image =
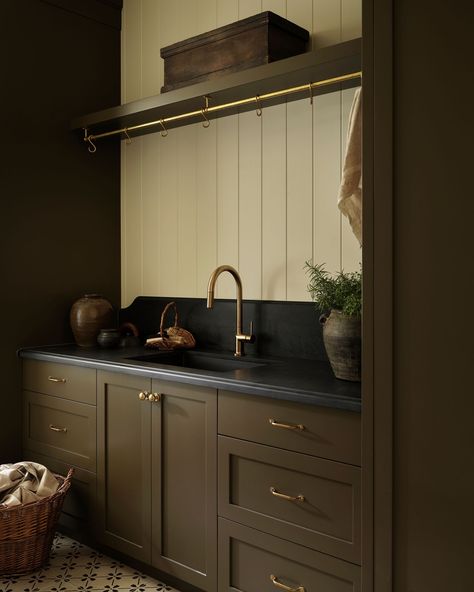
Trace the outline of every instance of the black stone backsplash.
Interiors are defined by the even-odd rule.
[[[319,314],[313,303],[278,301],[260,301],[246,300],[243,304],[243,332],[248,334],[250,321],[253,321],[253,330],[257,341],[253,344],[245,344],[245,352],[250,355],[286,357],[327,361],[322,338],[322,329],[319,323]],[[236,301],[231,299],[216,299],[213,309],[207,309],[205,298],[183,298],[151,297],[140,296],[128,307],[120,311],[119,318],[121,323],[128,321],[136,325],[143,339],[158,334],[161,315],[164,305],[173,300],[177,303],[179,318],[178,324],[192,332],[196,339],[198,348],[215,349],[233,352],[235,347],[236,311]],[[164,324],[166,328],[174,323],[173,311],[169,311]]]

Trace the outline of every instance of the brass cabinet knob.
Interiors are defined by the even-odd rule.
[[[142,401],[147,400],[149,395],[148,391],[141,391],[138,396],[138,398]]]
[[[157,393],[150,393],[148,396],[148,400],[152,402],[159,402],[161,398],[161,395]]]

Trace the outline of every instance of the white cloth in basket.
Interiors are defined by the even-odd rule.
[[[24,461],[13,464],[6,464],[0,465],[0,508],[9,507],[34,502],[51,495],[57,491],[59,483],[55,476],[44,466],[38,463],[28,461]]]

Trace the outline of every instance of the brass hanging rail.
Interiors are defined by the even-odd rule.
[[[209,106],[208,97],[204,97],[206,106],[201,109],[151,121],[114,130],[97,134],[89,134],[87,129],[84,129],[84,141],[90,143],[89,152],[95,152],[96,148],[93,141],[98,139],[116,135],[123,134],[129,139],[129,132],[154,126],[160,126],[166,133],[161,135],[168,135],[165,124],[185,119],[197,117],[203,118],[208,122],[206,115],[212,113],[239,106],[254,103],[261,114],[260,102],[274,98],[306,91],[309,91],[311,102],[313,97],[312,93],[313,89],[351,80],[359,78],[362,78],[362,71],[351,73],[306,84],[275,91],[260,95],[213,106]]]

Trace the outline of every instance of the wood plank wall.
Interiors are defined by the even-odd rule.
[[[138,295],[204,297],[210,272],[218,265],[226,263],[235,266],[242,274],[245,299],[309,301],[306,289],[307,280],[303,268],[305,260],[324,262],[330,271],[359,269],[361,250],[345,218],[340,215],[336,203],[348,116],[354,93],[352,89],[315,98],[312,109],[308,100],[264,108],[261,119],[253,112],[222,118],[206,129],[197,124],[172,130],[165,139],[157,133],[134,139],[131,144],[122,143],[122,303],[125,307]],[[361,36],[361,0],[124,0],[122,46],[122,101],[126,102],[159,93],[163,80],[163,65],[158,51],[164,46],[265,10],[271,10],[310,30],[313,49]],[[235,297],[232,278],[223,276],[218,281],[218,298]]]

